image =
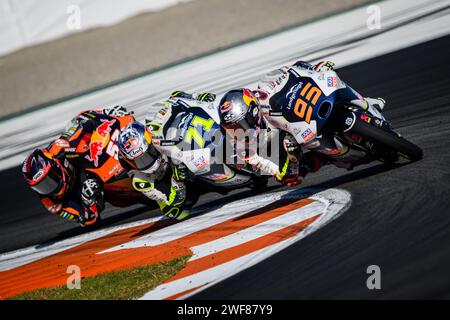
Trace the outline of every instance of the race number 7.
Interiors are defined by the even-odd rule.
[[[190,126],[185,137],[185,142],[190,143],[191,143],[193,139],[201,148],[203,148],[205,144],[205,140],[203,139],[202,134],[197,129],[197,125],[201,125],[203,129],[207,132],[210,130],[214,123],[214,119],[209,119],[207,120],[198,116],[195,116],[191,122]]]
[[[311,83],[307,83],[300,93],[300,97],[297,100],[294,108],[294,112],[300,119],[305,121],[309,124],[311,120],[313,109],[313,107],[307,103],[311,103],[313,106],[316,104],[322,93],[322,92],[319,88],[315,86],[311,87]]]

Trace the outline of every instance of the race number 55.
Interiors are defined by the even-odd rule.
[[[106,151],[107,154],[112,157],[116,160],[118,160],[119,148],[117,142],[120,131],[116,129],[111,137],[110,141],[108,144]]]

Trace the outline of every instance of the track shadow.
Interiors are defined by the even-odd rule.
[[[267,205],[262,208],[256,209],[241,216],[235,219],[245,219],[288,204],[294,201],[299,201],[298,196],[300,192],[305,198],[323,190],[359,180],[401,167],[408,164],[409,163],[391,164],[380,164],[362,169],[315,184],[302,187],[293,188],[292,191],[283,196],[282,200]],[[276,185],[254,190],[248,190],[231,195],[227,195],[200,205],[194,208],[191,217],[179,222],[170,220],[164,217],[159,221],[147,228],[133,235],[133,237],[140,237],[155,231],[177,223],[182,223],[194,217],[197,217],[216,209],[220,208],[229,203],[272,191],[277,190],[287,190],[291,188],[280,185]],[[69,230],[60,233],[55,237],[35,247],[39,248],[49,246],[59,241],[93,231],[108,227],[153,209],[153,207],[143,206],[129,211],[106,218],[97,226],[90,228],[75,227]],[[295,200],[289,197],[293,194],[297,194]],[[152,216],[160,215],[159,211]]]
[[[211,203],[207,203],[194,209],[195,211],[190,218],[200,216],[210,211],[221,207],[226,204],[249,197],[258,195],[262,193],[277,190],[287,190],[292,189],[292,191],[285,194],[280,200],[258,209],[254,210],[234,219],[245,219],[286,205],[299,200],[299,196],[306,198],[321,191],[351,182],[363,179],[401,167],[410,163],[410,162],[406,163],[394,164],[385,164],[383,163],[359,170],[331,179],[315,184],[292,188],[279,185],[273,186],[258,190],[252,190],[222,198]],[[292,196],[295,195],[294,199]]]
[[[332,188],[344,184],[364,179],[369,177],[401,167],[409,164],[412,162],[404,162],[406,163],[387,164],[383,163],[366,168],[351,172],[351,173],[327,180],[320,183],[305,187],[317,190],[322,190]]]

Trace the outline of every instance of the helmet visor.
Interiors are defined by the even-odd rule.
[[[53,168],[35,185],[31,186],[32,189],[38,193],[42,195],[46,195],[50,194],[55,193],[58,191],[60,187],[63,182],[62,171],[59,175],[58,172],[60,169]]]
[[[239,120],[232,123],[227,123],[229,124],[224,123],[223,126],[226,129],[234,130],[241,129],[246,131],[247,130],[252,130],[250,129],[256,130],[260,129],[259,113],[258,108],[254,107],[248,110],[248,111],[243,118]]]

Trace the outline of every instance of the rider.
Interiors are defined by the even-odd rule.
[[[294,165],[299,157],[298,150],[293,143],[296,140],[289,134],[283,131],[278,137],[271,132],[274,128],[262,118],[251,120],[250,126],[259,127],[256,125],[257,121],[264,132],[255,131],[254,134],[258,135],[263,133],[260,137],[267,139],[265,146],[270,148],[272,144],[278,146],[282,144],[279,161],[281,165],[279,166],[273,162],[258,155],[253,142],[238,144],[235,146],[227,144],[227,146],[232,146],[231,159],[227,158],[225,160],[230,167],[242,168],[242,164],[251,171],[259,174],[275,176],[279,182],[288,185],[294,185],[302,181],[298,181],[298,165]],[[222,98],[221,106],[225,100],[229,102],[233,101],[240,96],[245,98],[245,100],[240,99],[244,104],[241,111],[235,109],[234,112],[242,112],[250,107],[246,103],[256,105],[257,100],[249,90],[235,90],[226,97]],[[191,94],[181,91],[177,91],[172,94],[172,98],[179,98],[192,99],[210,103],[215,101],[216,95],[211,93]],[[163,114],[158,122],[167,123],[178,111],[173,112],[173,107],[172,110],[163,110]],[[219,112],[219,116],[222,128],[226,129],[224,125],[230,117],[235,116],[240,117],[230,112],[227,117],[224,112]],[[274,138],[279,138],[278,144],[275,143]],[[148,123],[151,125],[155,122],[154,120]],[[229,137],[228,142],[234,138]],[[253,108],[249,113],[253,112]],[[246,165],[250,165],[249,169]]]
[[[124,107],[118,106],[102,110],[92,110],[83,112],[73,119],[60,137],[51,143],[47,148],[34,150],[23,162],[22,173],[27,183],[38,195],[45,208],[52,214],[58,215],[67,220],[76,220],[82,227],[94,225],[99,219],[99,215],[105,206],[102,182],[93,174],[83,170],[79,170],[73,162],[65,156],[64,151],[70,147],[69,141],[76,140],[79,127],[93,113],[101,113],[113,117],[121,117],[129,114]]]
[[[224,95],[220,103],[221,117],[221,125],[226,129],[234,130],[237,128],[245,129],[252,128],[258,130],[266,128],[276,127],[282,129],[280,125],[271,118],[271,103],[275,100],[285,101],[286,98],[284,94],[278,94],[288,85],[292,85],[289,80],[291,67],[283,67],[267,74],[262,81],[260,81],[256,90],[244,89],[231,90]],[[323,156],[316,152],[306,152],[303,156],[300,146],[292,135],[288,134],[284,145],[288,155],[284,168],[294,168],[297,162],[298,176],[288,179],[296,182],[287,184],[291,184],[301,183],[304,176],[308,173],[317,171],[327,162]],[[297,68],[311,71],[320,72],[333,71],[335,63],[328,61],[324,61],[320,62],[314,66],[308,63],[302,61],[298,61],[292,66]],[[370,105],[374,106],[380,113],[383,109],[385,103],[384,99],[364,98],[357,95],[359,99],[352,100],[351,102],[364,110],[368,109]],[[273,168],[273,164],[268,164],[268,159],[264,159],[257,154],[252,158],[244,159],[255,166],[261,166],[269,165]],[[275,175],[278,180],[285,175],[285,171],[281,170]],[[289,92],[296,89],[293,86]],[[295,173],[295,168],[290,170]],[[274,130],[268,130],[269,134]],[[292,73],[297,72],[293,69]]]
[[[138,122],[132,123],[122,129],[119,138],[119,160],[131,178],[134,189],[142,193],[150,199],[156,201],[165,216],[179,221],[188,218],[190,210],[198,198],[198,193],[192,188],[187,188],[187,184],[191,182],[188,169],[182,162],[176,163],[165,153],[155,147],[153,137],[163,138],[174,116],[188,107],[180,104],[173,104],[165,106],[159,111],[154,119],[147,120],[146,127]],[[184,98],[193,99],[202,102],[209,102],[215,100],[215,95],[208,93],[190,95],[180,91],[175,91],[168,99]]]
[[[188,217],[190,207],[186,206],[187,202],[186,198],[185,171],[182,165],[177,166],[172,163],[166,155],[157,151],[152,142],[152,135],[149,129],[139,122],[133,122],[121,130],[119,137],[119,160],[122,166],[128,173],[132,180],[132,184],[135,190],[139,191],[150,199],[156,201],[164,215],[177,220],[182,220]]]
[[[251,166],[256,171],[269,175],[274,176],[278,182],[290,186],[298,184],[302,182],[299,170],[299,160],[301,156],[301,150],[292,135],[284,131],[277,131],[275,127],[268,122],[262,115],[260,104],[254,93],[248,89],[242,88],[231,90],[224,94],[219,104],[221,126],[225,129],[227,136],[236,142],[234,147],[237,158],[242,162]],[[262,156],[261,150],[265,150],[265,154],[276,142],[278,138],[278,147],[276,154],[279,158],[274,158],[275,162]],[[237,131],[240,129],[244,130],[241,137],[238,137]]]

